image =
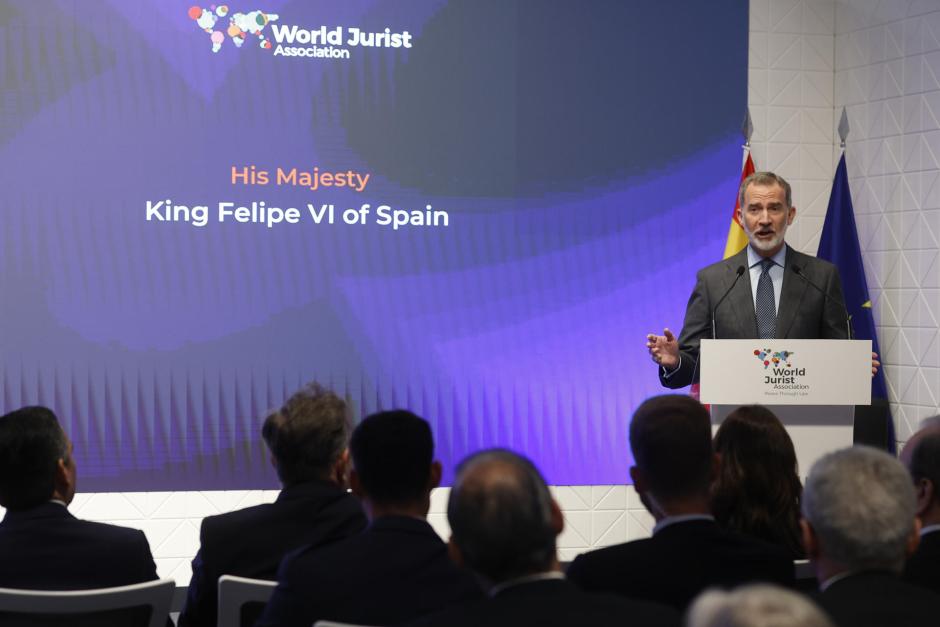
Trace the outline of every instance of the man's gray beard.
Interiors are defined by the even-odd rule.
[[[780,245],[784,240],[784,234],[782,233],[774,237],[774,239],[769,241],[763,241],[749,237],[749,241],[752,247],[757,251],[766,252],[772,250]]]

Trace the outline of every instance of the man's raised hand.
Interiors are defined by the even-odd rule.
[[[646,346],[653,361],[662,366],[668,371],[676,368],[679,364],[679,352],[678,343],[672,332],[668,328],[664,328],[663,335],[648,334]]]

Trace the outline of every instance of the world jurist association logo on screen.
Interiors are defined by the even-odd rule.
[[[331,59],[350,59],[350,48],[411,48],[413,44],[412,34],[406,30],[396,32],[387,27],[379,31],[372,31],[357,27],[343,26],[304,28],[292,24],[276,23],[281,21],[281,15],[257,10],[232,13],[228,5],[215,5],[205,8],[193,5],[188,10],[188,15],[200,29],[209,35],[212,53],[219,53],[222,49],[227,37],[238,50],[253,38],[260,49],[272,51],[274,56]],[[265,32],[270,24],[270,33]]]

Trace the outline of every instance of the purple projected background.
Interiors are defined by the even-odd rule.
[[[74,442],[84,491],[252,488],[276,485],[258,433],[263,416],[306,380],[317,379],[349,397],[360,416],[379,408],[408,407],[430,420],[445,469],[479,447],[505,445],[529,454],[553,484],[601,484],[627,481],[629,415],[642,399],[661,390],[643,345],[645,332],[679,327],[695,270],[720,258],[740,169],[739,125],[746,99],[747,5],[746,1],[645,3],[564,0],[234,1],[210,29],[224,32],[219,49],[188,13],[193,1],[50,2],[0,2],[3,194],[0,198],[0,412],[39,402],[55,409]],[[364,190],[231,183],[232,167],[276,172],[277,168],[370,174]],[[299,223],[274,225],[217,221],[221,201],[300,208]],[[283,39],[291,25],[303,31],[343,28],[346,59],[286,56],[277,49],[328,47]],[[431,205],[448,213],[448,225],[393,228],[376,223],[377,206],[411,210]],[[147,201],[208,206],[208,224],[147,219]],[[352,30],[411,34],[411,47],[362,47],[346,43]],[[242,31],[256,9],[270,15],[239,47],[225,30],[238,12]],[[335,204],[336,224],[314,223],[305,206]],[[369,224],[344,224],[340,213],[369,203]]]

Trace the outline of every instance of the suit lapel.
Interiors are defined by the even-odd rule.
[[[790,270],[795,262],[805,268],[806,264],[799,258],[800,254],[792,248],[788,247],[785,263],[784,275],[776,322],[775,337],[779,339],[786,338],[800,308],[807,283]]]
[[[736,269],[742,265],[745,269],[744,275],[739,279],[733,290],[728,296],[726,303],[721,306],[730,308],[736,321],[736,328],[740,330],[742,337],[757,337],[757,326],[748,265],[747,251],[746,247],[741,252],[728,259],[726,265],[727,273],[722,286],[722,293],[729,288],[736,275]]]

